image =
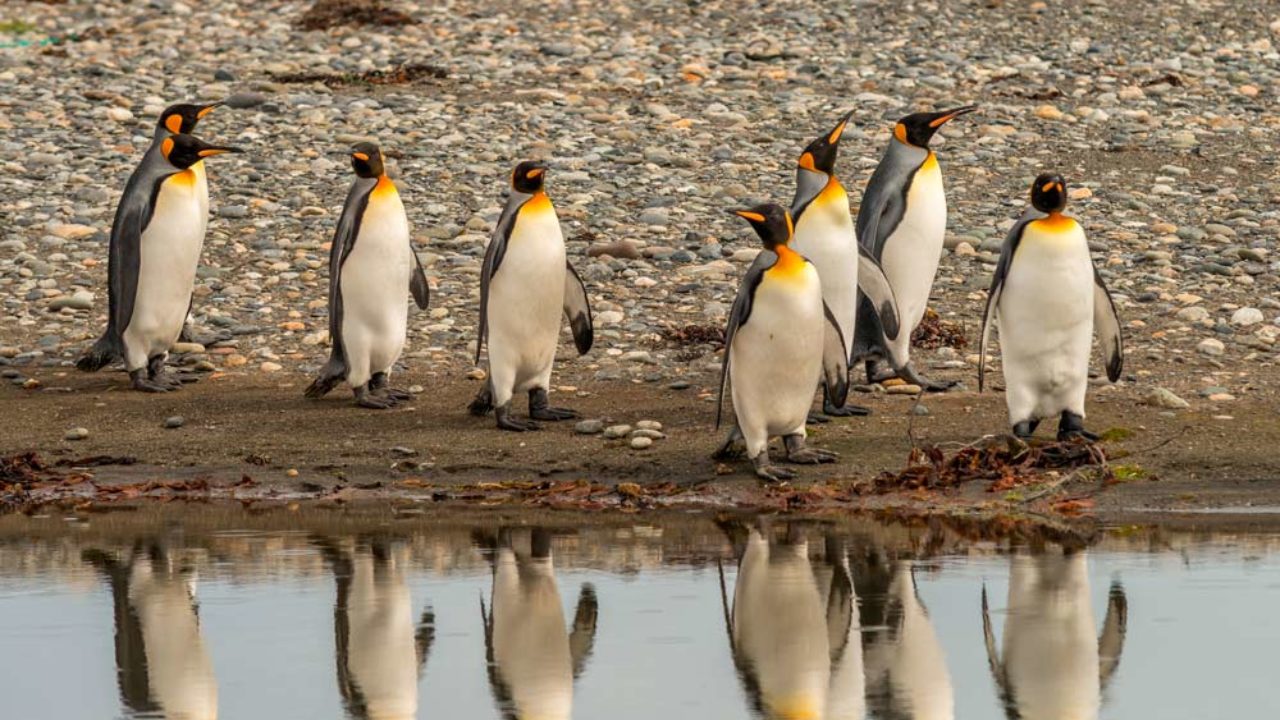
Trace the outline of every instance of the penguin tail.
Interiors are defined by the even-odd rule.
[[[480,391],[469,405],[468,410],[473,416],[482,417],[494,410],[493,398],[491,390],[487,383]]]
[[[116,345],[109,331],[99,338],[84,354],[76,363],[77,369],[84,372],[95,372],[100,370],[115,361],[119,356]]]
[[[321,370],[319,376],[304,390],[304,396],[309,399],[321,399],[337,387],[345,378],[346,372],[345,365],[337,358],[331,358]]]

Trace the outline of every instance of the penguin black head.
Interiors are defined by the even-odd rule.
[[[957,117],[974,111],[978,109],[976,105],[970,105],[940,112],[926,113],[915,113],[902,118],[895,127],[894,137],[902,143],[926,149],[932,137],[942,125]]]
[[[543,188],[547,166],[536,161],[523,161],[517,165],[513,172],[511,181],[513,190],[526,194],[534,194]]]
[[[354,171],[360,178],[377,178],[382,176],[385,171],[382,153],[378,145],[368,141],[355,144],[350,154]]]
[[[780,205],[773,203],[765,203],[746,209],[731,210],[730,212],[747,220],[755,230],[761,239],[766,249],[772,250],[782,245],[787,245],[791,240],[794,230],[793,222],[789,212]]]
[[[185,170],[205,158],[225,153],[241,153],[241,149],[233,147],[212,145],[194,136],[187,134],[176,134],[163,140],[161,147],[162,154],[169,163],[180,170]]]
[[[831,132],[816,139],[809,144],[799,158],[798,165],[802,168],[831,175],[834,173],[834,167],[837,155],[839,142],[853,111],[849,111],[839,122]]]
[[[205,104],[179,104],[171,105],[162,112],[157,123],[157,130],[163,129],[174,134],[184,133],[188,134],[194,131],[199,121],[223,103],[220,102]]]
[[[1031,189],[1031,202],[1034,208],[1045,213],[1061,212],[1067,206],[1067,193],[1065,181],[1058,173],[1043,173],[1036,178]]]

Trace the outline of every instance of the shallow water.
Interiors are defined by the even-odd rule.
[[[347,529],[340,526],[273,528],[231,518],[211,526],[161,515],[153,522],[12,520],[0,529],[0,681],[4,718],[490,718],[733,719],[758,717],[821,720],[873,718],[1259,718],[1280,716],[1276,663],[1280,631],[1280,536],[1107,534],[1095,545],[975,540],[941,527],[903,528],[872,523],[643,521],[602,526],[432,525],[411,520]]]

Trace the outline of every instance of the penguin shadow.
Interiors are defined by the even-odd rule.
[[[1127,630],[1128,603],[1122,584],[1114,580],[1110,586],[1106,614],[1100,634],[1096,629],[1085,550],[1052,547],[1033,552],[1019,552],[1011,557],[1008,595],[1003,634],[1003,653],[998,650],[985,585],[981,597],[983,630],[989,668],[1007,718],[1026,720],[1070,717],[1084,719],[1097,718],[1104,704],[1109,685],[1119,667]]]
[[[155,716],[212,720],[218,716],[218,690],[211,659],[201,632],[198,603],[194,591],[195,572],[180,562],[161,540],[138,541],[121,559],[117,554],[96,548],[86,549],[81,554],[82,560],[96,569],[111,591],[114,620],[114,646],[117,680],[121,703],[130,715]]]
[[[851,562],[859,604],[865,672],[867,714],[869,718],[928,720],[949,720],[954,717],[954,691],[942,646],[927,609],[918,595],[914,574],[917,566],[913,559],[893,557],[875,546],[867,546],[852,556]]]
[[[768,525],[759,521],[752,525],[734,522],[720,523],[733,546],[738,566],[731,602],[722,563],[718,567],[726,633],[737,676],[750,709],[760,718],[821,717],[830,720],[861,720],[865,714],[863,656],[857,598],[844,540],[828,532],[823,534],[820,554],[815,554],[800,523],[787,523],[779,539]]]
[[[434,640],[435,617],[430,605],[423,609],[416,624],[406,575],[409,557],[408,548],[384,537],[337,539],[317,535],[310,540],[323,557],[335,579],[334,628],[337,684],[347,716],[357,720],[415,718],[418,710],[418,687]]]
[[[591,583],[581,585],[571,628],[567,627],[554,567],[550,532],[542,528],[527,529],[501,529],[497,533],[475,532],[472,540],[488,554],[493,571],[489,606],[481,595],[480,610],[484,633],[487,675],[494,702],[504,720],[535,718],[542,720],[568,720],[572,715],[574,685],[587,666],[595,643],[598,615],[598,598]]]

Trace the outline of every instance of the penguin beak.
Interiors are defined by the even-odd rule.
[[[202,158],[214,156],[229,153],[241,153],[244,151],[240,148],[225,146],[213,146],[202,149],[197,152],[198,156]]]
[[[940,116],[930,122],[929,126],[935,129],[952,120],[959,116],[973,112],[978,109],[978,105],[970,105],[943,112]]]
[[[765,218],[762,214],[746,209],[735,209],[727,211],[730,213],[754,223],[760,223],[765,222]]]
[[[827,140],[827,144],[834,145],[838,144],[845,129],[854,112],[852,110],[844,116],[839,123],[831,133]]]
[[[197,113],[197,118],[202,119],[215,109],[222,106],[224,102],[214,102],[201,106]]]
[[[366,162],[370,161],[370,157],[367,153],[361,152],[353,152],[349,155],[355,159]]]

